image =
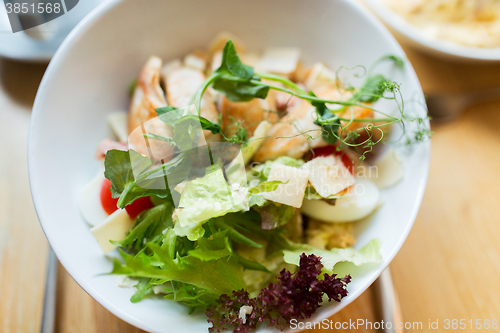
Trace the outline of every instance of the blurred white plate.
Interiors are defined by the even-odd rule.
[[[204,313],[189,315],[187,307],[157,298],[150,298],[135,304],[128,301],[135,290],[117,287],[112,276],[99,275],[111,271],[111,259],[104,256],[78,211],[77,199],[84,186],[101,166],[93,157],[98,142],[111,135],[106,119],[112,111],[128,109],[129,99],[126,87],[138,74],[145,61],[154,53],[168,61],[196,48],[203,47],[220,31],[230,31],[246,43],[249,49],[259,51],[268,46],[300,47],[305,62],[323,61],[333,68],[361,65],[369,66],[383,55],[392,54],[404,56],[402,49],[382,24],[362,6],[351,0],[261,0],[245,1],[223,0],[200,1],[196,0],[123,0],[106,4],[83,20],[68,37],[50,63],[39,89],[32,114],[28,153],[30,181],[34,203],[43,229],[59,260],[75,280],[93,297],[115,315],[136,326],[151,332],[206,332],[208,326]],[[312,319],[317,320],[329,317],[357,298],[380,274],[397,253],[408,235],[419,208],[425,187],[429,165],[430,145],[426,143],[417,147],[407,160],[406,178],[395,187],[385,191],[386,202],[368,223],[357,223],[359,247],[376,237],[382,241],[381,252],[384,258],[379,264],[368,266],[356,275],[349,287],[349,296],[338,303],[325,304]],[[424,100],[420,85],[410,63],[401,72],[388,63],[378,68],[381,72],[400,83],[405,100]]]
[[[384,23],[394,34],[400,41],[431,54],[450,59],[476,61],[500,61],[500,48],[484,48],[464,46],[450,41],[435,38],[424,33],[419,29],[406,21],[403,17],[395,13],[383,3],[383,0],[362,0]]]
[[[4,5],[0,5],[0,56],[11,59],[34,62],[49,62],[52,57],[65,38],[78,23],[84,17],[100,4],[108,0],[81,0],[73,9],[61,16],[53,20],[28,30],[37,30],[36,33],[44,35],[45,39],[36,39],[31,37],[23,31],[13,33],[9,21]]]

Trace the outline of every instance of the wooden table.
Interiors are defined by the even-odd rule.
[[[396,288],[400,298],[404,320],[410,322],[422,322],[425,328],[428,322],[439,320],[441,329],[445,319],[500,319],[500,132],[500,102],[474,106],[454,122],[435,124],[429,180],[421,209],[409,238],[391,265]],[[0,60],[0,306],[0,332],[37,332],[40,326],[47,252],[47,243],[39,224],[31,201],[26,164],[26,149],[31,106],[45,66],[24,64]],[[115,317],[84,292],[60,266],[59,271],[57,332],[89,332],[123,333],[140,331]],[[500,65],[489,64],[475,65],[445,61],[407,50],[425,91],[453,91],[458,92],[500,84]],[[338,321],[347,321],[361,318],[376,322],[373,301],[373,290],[369,290],[331,319]],[[469,328],[461,331],[470,332],[477,331]]]

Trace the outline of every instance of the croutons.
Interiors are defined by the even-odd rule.
[[[306,239],[308,244],[316,248],[329,250],[333,248],[345,248],[354,245],[355,241],[353,234],[353,225],[346,223],[325,223],[313,220],[309,220],[308,227],[306,231]]]

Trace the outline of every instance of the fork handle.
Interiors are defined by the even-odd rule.
[[[40,333],[55,333],[56,304],[57,288],[57,266],[58,261],[52,249],[49,244],[48,261],[46,279],[45,292],[43,304],[43,310],[41,326]]]
[[[384,329],[379,331],[386,333],[404,333],[404,329],[396,327],[398,323],[402,323],[402,316],[397,295],[393,283],[389,267],[388,266],[374,283],[376,299],[378,304],[377,304],[379,315],[379,319],[384,321],[384,323],[392,323],[391,328],[386,327],[389,325],[384,325]]]

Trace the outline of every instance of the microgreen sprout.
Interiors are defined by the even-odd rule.
[[[364,72],[355,76],[360,77],[366,77],[360,88],[356,89],[348,85],[343,84],[337,76],[335,80],[337,88],[350,93],[351,97],[346,100],[331,100],[318,97],[311,91],[307,92],[294,82],[284,77],[267,73],[256,73],[253,68],[242,63],[231,40],[223,48],[221,66],[210,75],[193,97],[196,112],[200,115],[202,96],[209,86],[222,93],[230,100],[239,102],[248,101],[255,98],[263,99],[267,97],[269,90],[277,90],[307,101],[315,107],[316,111],[315,123],[320,127],[320,135],[326,143],[333,144],[340,142],[341,147],[362,148],[361,160],[365,159],[365,155],[373,150],[374,146],[382,141],[384,130],[388,130],[391,126],[399,124],[406,134],[406,123],[414,123],[416,127],[415,132],[406,139],[406,144],[413,144],[427,140],[430,136],[431,132],[427,127],[426,117],[412,117],[405,113],[405,106],[399,83],[386,79],[382,74],[373,74],[377,66],[384,61],[391,61],[400,69],[404,69],[404,59],[393,55],[387,55],[380,58],[367,70],[360,65],[349,69],[363,68]],[[236,123],[236,133],[227,138],[218,124],[212,123],[200,116],[205,123],[201,127],[221,134],[225,140],[233,143],[244,144],[249,138],[240,123]],[[371,105],[380,99],[391,100],[396,104],[399,112],[394,115],[379,110]],[[355,117],[355,109],[368,109],[376,115],[371,117]],[[339,108],[331,109],[331,105],[337,105]],[[220,129],[214,130],[218,125]]]

